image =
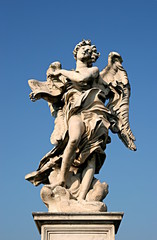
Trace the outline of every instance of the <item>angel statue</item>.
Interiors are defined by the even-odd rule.
[[[93,175],[98,174],[104,162],[106,156],[104,152],[106,145],[112,141],[108,135],[109,128],[113,133],[117,133],[122,142],[131,150],[137,150],[134,143],[135,138],[130,128],[129,121],[129,107],[130,87],[127,74],[122,65],[122,57],[117,52],[111,52],[108,57],[108,64],[100,73],[98,67],[92,65],[94,64],[100,55],[97,51],[96,46],[91,44],[91,40],[83,40],[77,44],[73,52],[76,63],[76,70],[65,70],[61,68],[60,62],[53,62],[49,67],[47,71],[47,81],[43,82],[35,80],[29,80],[28,82],[31,89],[30,100],[35,101],[42,98],[47,101],[50,108],[51,113],[55,118],[55,124],[53,132],[50,139],[54,147],[41,160],[37,171],[27,174],[25,178],[36,186],[42,183],[44,185],[41,190],[41,197],[50,212],[95,211],[106,211],[106,205],[102,202],[108,192],[108,186],[106,182],[102,183]]]

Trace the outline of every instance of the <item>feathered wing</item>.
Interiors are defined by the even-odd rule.
[[[127,74],[122,65],[122,58],[119,54],[115,52],[111,52],[108,57],[108,65],[100,72],[100,76],[103,80],[105,84],[107,84],[110,90],[109,97],[109,101],[107,105],[112,114],[112,116],[108,118],[111,124],[110,128],[112,132],[117,133],[119,137],[128,148],[135,151],[136,147],[134,142],[135,138],[131,130],[129,122],[129,105],[130,89],[130,85],[128,79]]]

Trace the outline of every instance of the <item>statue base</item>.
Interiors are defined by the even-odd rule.
[[[79,240],[115,240],[115,235],[117,232],[124,213],[119,212],[91,213],[43,213],[38,212],[32,214],[40,234],[41,234],[41,240]]]

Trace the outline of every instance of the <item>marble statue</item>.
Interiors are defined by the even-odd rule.
[[[104,162],[106,156],[104,151],[107,145],[111,140],[108,134],[109,130],[114,133],[117,133],[122,142],[131,150],[136,151],[135,138],[130,128],[129,121],[129,108],[130,86],[128,79],[127,74],[122,65],[122,57],[116,52],[111,52],[108,57],[108,64],[100,73],[98,67],[92,65],[94,64],[100,55],[97,51],[96,46],[91,44],[91,40],[83,40],[77,44],[73,52],[76,63],[76,70],[63,70],[60,62],[55,62],[51,63],[47,71],[47,81],[43,82],[36,80],[29,80],[28,82],[31,89],[30,100],[35,101],[39,99],[43,99],[47,101],[52,115],[55,119],[55,125],[50,140],[54,147],[41,160],[38,168],[36,171],[26,175],[25,179],[37,186],[42,183],[44,185],[41,190],[41,197],[50,212],[67,212],[106,211],[106,205],[102,202],[108,192],[108,186],[106,182],[102,183],[93,175],[98,174]]]

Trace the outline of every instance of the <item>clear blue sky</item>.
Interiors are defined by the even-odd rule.
[[[122,55],[124,62],[123,66],[127,70],[132,89],[130,105],[130,121],[132,130],[137,139],[138,152],[132,152],[125,148],[116,135],[111,134],[112,142],[107,148],[107,158],[99,176],[100,180],[108,182],[110,192],[105,201],[109,211],[124,211],[125,214],[116,238],[122,240],[152,240],[156,239],[157,216],[157,146],[156,142],[157,130],[157,82],[156,75],[157,63],[156,59],[157,53],[157,0],[124,1],[126,0],[112,1],[99,0],[95,1],[75,1],[69,0],[54,1],[48,0],[44,1],[38,0],[0,0],[0,79],[1,83],[0,106],[1,111],[0,124],[0,159],[1,163],[0,174],[1,189],[0,200],[0,232],[2,240],[35,239],[41,239],[31,215],[32,211],[47,211],[40,198],[40,187],[36,188],[24,179],[25,174],[36,169],[40,160],[52,147],[49,141],[50,134],[53,128],[53,121],[46,102],[42,101],[32,103],[29,99],[30,90],[27,83],[28,79],[33,78],[45,81],[46,70],[51,62],[58,60],[62,63],[63,68],[68,69],[75,68],[75,61],[72,54],[73,48],[82,38],[91,39],[101,54],[96,64],[100,70],[107,64],[107,57],[110,51],[117,51]]]

